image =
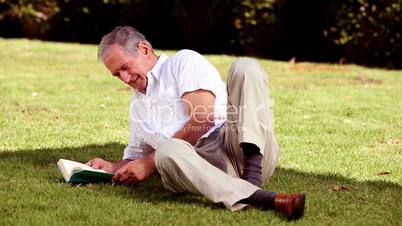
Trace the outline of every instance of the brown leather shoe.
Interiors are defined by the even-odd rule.
[[[289,220],[295,220],[303,216],[304,212],[305,204],[305,194],[298,193],[286,194],[277,193],[275,197],[274,204],[275,210],[276,210],[285,216]]]

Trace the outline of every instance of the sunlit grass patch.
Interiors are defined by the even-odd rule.
[[[159,177],[155,176],[142,185],[131,187],[112,185],[100,185],[72,186],[64,182],[55,165],[59,157],[84,161],[96,156],[112,159],[120,159],[128,138],[128,107],[131,95],[131,90],[109,74],[96,57],[96,46],[23,40],[0,40],[0,225],[86,225],[90,224],[111,225],[158,225],[162,224],[191,225],[278,225],[288,223],[274,213],[255,210],[242,211],[233,213],[199,196],[191,195],[175,195],[163,189]],[[265,188],[280,192],[303,191],[307,193],[307,208],[304,218],[295,223],[305,225],[398,225],[402,216],[402,92],[402,72],[373,69],[352,65],[321,64],[306,62],[282,62],[258,59],[264,69],[268,72],[275,117],[275,132],[281,146],[281,157],[278,169]],[[215,65],[224,79],[235,56],[207,55],[208,59]],[[176,51],[162,51],[171,56]]]

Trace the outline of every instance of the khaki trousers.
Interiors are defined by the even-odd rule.
[[[200,139],[194,147],[184,140],[172,138],[162,143],[156,151],[155,158],[156,167],[161,176],[164,187],[172,192],[190,192],[203,195],[215,203],[222,202],[228,209],[237,210],[247,206],[236,202],[248,197],[256,191],[258,187],[240,178],[244,164],[244,157],[239,144],[243,142],[253,143],[259,147],[263,156],[262,169],[262,178],[265,183],[273,173],[279,158],[279,147],[273,132],[273,117],[270,108],[267,75],[256,60],[248,58],[240,58],[233,63],[228,75],[227,86],[228,99],[227,120],[223,126],[212,133],[206,138]]]

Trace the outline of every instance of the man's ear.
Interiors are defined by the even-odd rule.
[[[147,44],[147,43],[141,41],[140,43],[139,41],[138,47],[139,51],[145,55],[149,55],[151,51],[150,47]]]

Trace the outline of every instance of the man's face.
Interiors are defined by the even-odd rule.
[[[151,70],[153,66],[149,56],[149,49],[141,49],[141,44],[139,47],[136,56],[130,55],[123,51],[120,46],[114,44],[108,48],[104,59],[104,63],[111,73],[125,83],[129,85],[137,90],[145,93],[147,85],[147,73]]]

